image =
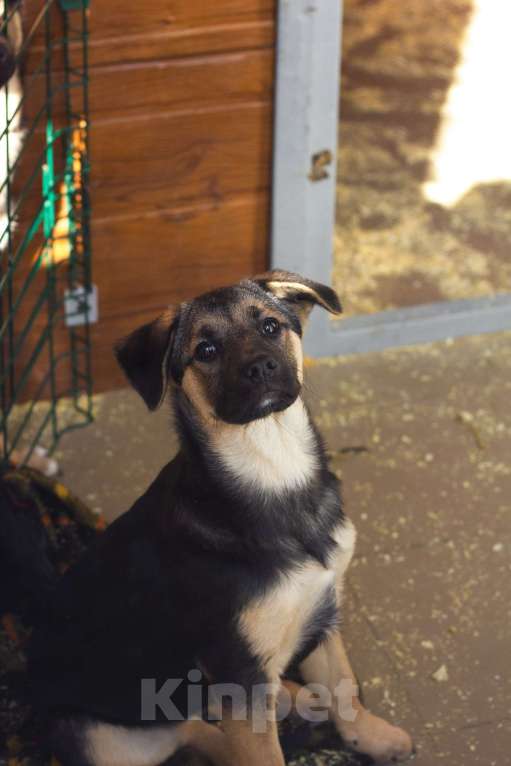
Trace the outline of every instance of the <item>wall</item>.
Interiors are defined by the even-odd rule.
[[[101,3],[91,0],[90,83],[92,134],[93,276],[100,293],[100,323],[93,328],[95,389],[100,390],[124,383],[112,360],[111,347],[115,339],[158,314],[167,304],[260,270],[266,266],[269,211],[275,1],[271,0],[157,0],[144,4],[114,0]]]
[[[93,278],[99,289],[99,323],[92,326],[94,389],[99,391],[126,384],[112,354],[113,342],[139,325],[157,316],[167,305],[266,268],[268,246],[272,129],[272,110],[276,0],[153,0],[149,3],[90,0],[90,55],[91,179]],[[39,26],[24,65],[27,102],[24,116],[28,125],[44,102],[45,80],[40,61],[44,61],[44,25]],[[32,155],[17,175],[21,186],[43,146],[44,132],[41,127],[27,154]],[[41,0],[27,0],[23,9],[26,35],[41,7]],[[30,393],[47,372],[44,360],[32,371],[33,382],[25,394]],[[19,231],[24,231],[36,209],[37,193],[32,204],[25,206]],[[61,19],[56,11],[52,20],[54,40],[62,33]],[[57,59],[54,80],[57,87],[63,60]],[[68,342],[65,333],[56,332],[57,347]],[[71,27],[79,25],[80,11],[71,15]],[[79,61],[80,44],[72,49],[72,61]],[[24,270],[18,269],[17,280],[23,282]]]

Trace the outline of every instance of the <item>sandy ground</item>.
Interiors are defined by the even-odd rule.
[[[449,766],[504,766],[510,762],[511,688],[508,670],[511,658],[511,422],[511,333],[502,333],[354,357],[310,362],[307,368],[307,397],[331,452],[332,466],[344,483],[346,509],[359,531],[357,554],[349,573],[344,619],[346,638],[370,708],[412,730],[419,749],[417,766],[444,763]],[[96,424],[63,437],[57,456],[64,470],[62,479],[84,500],[111,519],[118,515],[143,491],[165,461],[173,455],[176,445],[165,410],[150,416],[133,392],[125,390],[96,397]]]
[[[392,0],[345,0],[343,36],[343,66],[338,168],[337,217],[334,268],[334,281],[349,314],[370,313],[386,309],[450,299],[476,297],[511,290],[511,182],[477,184],[451,208],[426,201],[421,186],[428,177],[441,114],[458,58],[461,41],[470,18],[471,0],[411,0],[405,4]],[[478,150],[484,152],[484,135]]]

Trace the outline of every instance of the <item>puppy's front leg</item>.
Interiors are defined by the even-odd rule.
[[[231,712],[225,710],[221,726],[227,740],[229,755],[229,766],[286,766],[280,745],[277,728],[275,710],[275,699],[270,699],[270,705],[266,709],[268,714],[263,714],[253,709],[249,711],[248,720],[235,720]]]
[[[359,699],[357,684],[346,653],[340,633],[336,630],[327,640],[309,655],[299,668],[306,683],[314,683],[324,685],[332,696],[333,704],[330,712],[336,727],[346,743],[359,752],[367,754],[377,761],[404,761],[413,754],[413,743],[407,732],[372,714],[364,708]]]

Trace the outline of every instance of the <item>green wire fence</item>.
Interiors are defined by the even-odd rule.
[[[16,68],[0,92],[0,184],[0,460],[16,457],[26,462],[37,443],[52,449],[64,431],[89,423],[92,418],[89,318],[91,289],[90,216],[88,185],[89,180],[88,41],[88,0],[26,0],[23,4],[0,0],[4,5],[0,32],[13,54]]]

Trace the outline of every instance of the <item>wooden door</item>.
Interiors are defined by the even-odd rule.
[[[99,288],[100,322],[92,328],[95,391],[107,389],[125,383],[112,358],[112,342],[138,325],[156,316],[166,305],[255,272],[266,266],[268,244],[275,22],[275,0],[153,0],[149,4],[110,0],[91,3],[90,71],[93,279]]]

